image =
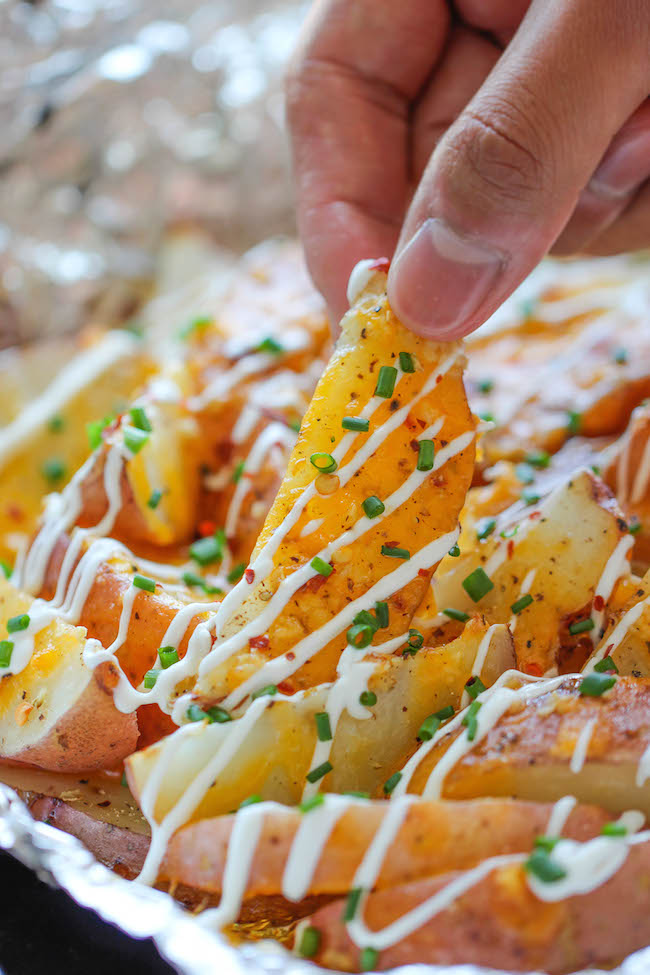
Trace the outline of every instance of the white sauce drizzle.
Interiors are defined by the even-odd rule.
[[[627,611],[607,638],[603,640],[601,646],[587,661],[583,669],[583,673],[591,673],[594,669],[596,664],[606,656],[611,655],[623,641],[628,631],[639,619],[650,602],[650,595],[641,600]]]
[[[283,896],[291,901],[300,902],[306,895],[325,847],[335,826],[351,805],[351,798],[330,794],[325,796],[321,805],[303,814],[301,821],[291,846],[283,874],[281,888]]]
[[[491,645],[493,634],[503,628],[503,624],[496,623],[489,626],[482,638],[477,649],[471,672],[471,677],[480,677],[488,653]],[[461,700],[461,708],[464,708],[470,704],[471,700],[469,693],[464,688]]]
[[[350,307],[354,305],[366,288],[372,278],[377,272],[377,268],[372,266],[377,262],[373,259],[365,259],[358,262],[353,269],[350,275],[347,287],[347,299]]]
[[[579,773],[582,769],[586,760],[591,739],[598,720],[594,717],[586,722],[581,729],[576,741],[573,753],[570,762],[570,771],[575,774]]]
[[[594,603],[599,596],[603,601],[603,608],[598,610],[594,607],[591,613],[591,618],[595,625],[591,631],[591,638],[594,645],[598,642],[602,635],[601,631],[605,614],[606,605],[611,596],[618,581],[630,573],[630,564],[628,555],[634,544],[634,537],[628,534],[620,539],[612,554],[607,561],[597,585],[594,595]]]
[[[236,536],[239,516],[244,499],[251,489],[250,476],[258,474],[267,456],[276,445],[282,448],[283,452],[292,448],[296,440],[296,434],[284,424],[273,422],[264,429],[254,443],[245,462],[243,472],[235,488],[227,513],[225,521],[225,532],[228,539]]]

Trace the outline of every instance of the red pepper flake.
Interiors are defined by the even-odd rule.
[[[311,578],[301,587],[299,591],[316,593],[333,573],[330,573],[330,576],[324,576],[320,574],[317,574]]]
[[[539,510],[534,510],[529,516],[530,520],[534,520],[538,519],[541,515],[541,511]]]
[[[255,573],[253,569],[249,567],[245,569],[244,575],[245,579],[248,584],[253,584],[255,577]]]
[[[440,383],[442,380],[443,376],[441,375],[437,375],[436,378],[436,385]]]
[[[206,520],[199,523],[199,533],[202,537],[206,537],[214,534],[216,530],[216,523],[210,520]]]
[[[21,522],[24,518],[24,510],[17,504],[12,502],[7,505],[6,509],[7,515],[11,521]]]
[[[396,548],[400,547],[400,542],[401,541],[397,540],[386,541],[385,546],[392,548]]]
[[[414,439],[410,441],[410,446],[413,451],[417,453],[419,453],[420,444],[418,443],[420,442],[415,439]]]
[[[427,425],[426,421],[418,417],[417,422],[422,429],[425,429]]]
[[[532,676],[540,677],[544,674],[541,668],[536,662],[530,662],[524,666],[524,672]]]
[[[594,599],[594,609],[597,611],[601,611],[604,607],[605,603],[604,599],[602,595],[596,595]]]
[[[428,579],[430,575],[430,570],[422,568],[418,570],[418,576],[423,578],[427,578]]]
[[[507,555],[508,559],[512,559],[514,552],[514,539],[509,539],[507,545]]]
[[[286,659],[289,661],[293,661],[295,658],[295,653],[292,651],[290,651],[286,653]]]
[[[268,648],[270,642],[268,635],[261,635],[261,636],[250,638],[248,642],[250,647],[254,649],[264,649]]]
[[[288,681],[284,681],[277,684],[279,692],[286,695],[292,695],[295,691],[294,685]]]
[[[373,270],[382,271],[387,273],[390,267],[390,259],[386,257],[380,257],[372,262],[369,266],[369,270]]]

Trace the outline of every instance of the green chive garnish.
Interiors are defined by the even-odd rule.
[[[199,334],[206,330],[209,326],[213,324],[213,318],[206,316],[200,316],[191,320],[180,332],[179,336],[182,340],[186,340]]]
[[[222,529],[213,535],[202,538],[194,542],[189,549],[191,557],[202,566],[210,564],[223,559],[225,540],[225,536]]]
[[[159,647],[158,654],[162,668],[166,669],[179,661],[178,653],[176,648],[172,646]]]
[[[389,624],[389,608],[387,602],[375,602],[375,610],[378,628],[387,628]]]
[[[457,543],[449,550],[448,555],[451,557],[455,558],[460,556],[460,549]]]
[[[566,870],[558,864],[553,861],[548,851],[542,848],[536,848],[527,859],[524,864],[525,869],[541,881],[545,883],[554,883],[566,877]]]
[[[560,837],[558,836],[539,835],[535,839],[534,844],[535,848],[539,848],[551,852],[560,841]]]
[[[384,398],[390,398],[393,394],[394,389],[397,377],[397,368],[390,366],[382,366],[380,369],[374,395]]]
[[[182,581],[189,587],[196,587],[202,589],[207,595],[216,594],[223,594],[223,590],[211,585],[207,584],[205,580],[200,576],[190,571],[185,571],[182,576]]]
[[[134,427],[142,431],[150,433],[153,429],[149,420],[143,407],[135,406],[130,409],[131,419]]]
[[[346,636],[348,644],[352,646],[356,649],[364,649],[370,645],[377,628],[367,623],[357,623],[348,629]]]
[[[394,790],[398,784],[402,777],[402,771],[397,771],[387,779],[383,786],[383,790],[386,795],[390,795]]]
[[[614,354],[614,361],[618,364],[625,364],[628,359],[628,354],[626,349],[621,347],[616,350]]]
[[[125,426],[123,432],[125,445],[132,454],[137,454],[145,445],[150,437],[149,433],[132,426]]]
[[[525,460],[529,465],[543,470],[549,466],[551,458],[549,453],[544,450],[535,450],[526,455]]]
[[[510,607],[513,614],[516,615],[522,612],[526,608],[533,603],[533,597],[529,594],[525,594],[515,601]]]
[[[473,601],[477,603],[489,592],[494,588],[494,584],[481,567],[477,567],[466,579],[462,581],[462,586]]]
[[[319,712],[314,715],[317,732],[317,736],[319,740],[324,742],[332,740],[332,734],[329,715],[327,711],[323,712]]]
[[[613,687],[617,680],[616,676],[605,673],[593,672],[583,678],[579,688],[581,696],[587,696],[596,697],[600,696]]]
[[[433,469],[434,463],[434,456],[435,452],[434,443],[432,440],[421,440],[419,443],[419,447],[417,465],[417,470],[425,472]]]
[[[93,451],[102,444],[102,433],[116,418],[112,415],[106,415],[103,419],[86,423],[86,431],[90,447]]]
[[[377,964],[379,957],[379,952],[375,949],[371,947],[367,947],[362,950],[360,957],[360,970],[363,972],[370,972],[374,970]]]
[[[506,539],[513,538],[517,533],[519,528],[518,524],[508,529],[504,529],[499,533],[501,538]]]
[[[578,412],[572,411],[568,411],[567,416],[567,429],[571,435],[576,435],[580,432],[582,425],[582,415]]]
[[[450,718],[454,715],[454,709],[452,705],[448,705],[434,713],[434,717],[438,718],[440,721],[444,721]]]
[[[317,556],[311,560],[310,565],[316,572],[325,577],[328,577],[333,571],[333,566]]]
[[[482,705],[481,701],[474,700],[467,710],[462,720],[462,724],[467,728],[467,739],[472,742],[475,738],[478,730],[478,713]]]
[[[479,676],[474,675],[465,683],[465,689],[472,700],[475,700],[486,688]]]
[[[470,619],[470,615],[462,611],[451,608],[442,609],[442,613],[452,619],[459,622],[466,622]]]
[[[476,534],[478,540],[483,540],[489,537],[493,532],[496,526],[496,522],[495,518],[490,517],[480,518],[476,525]]]
[[[523,462],[516,465],[515,470],[515,474],[520,482],[527,485],[533,484],[535,480],[535,472],[532,466],[527,463]]]
[[[316,469],[320,473],[326,474],[334,472],[337,469],[338,465],[336,461],[331,454],[323,452],[318,452],[310,455],[310,462]]]
[[[308,772],[306,776],[307,781],[313,784],[318,781],[334,769],[332,765],[328,760],[320,765]]]
[[[48,430],[52,433],[58,433],[62,432],[65,426],[65,421],[63,416],[57,414],[50,418],[47,425]]]
[[[601,830],[601,834],[605,836],[618,837],[626,836],[628,832],[624,824],[617,822],[609,822],[604,824]]]
[[[10,666],[11,658],[14,647],[13,642],[6,640],[0,640],[0,668],[6,668]]]
[[[43,462],[41,469],[44,478],[51,484],[55,484],[61,481],[64,477],[66,473],[66,466],[60,458],[49,458]]]
[[[415,628],[409,628],[409,634],[408,647],[411,649],[416,651],[422,647],[424,642],[424,637],[422,633]]]
[[[313,796],[299,803],[298,808],[302,813],[306,813],[322,805],[325,801],[325,797],[323,793],[318,793]]]
[[[370,793],[363,791],[353,790],[343,791],[342,795],[350,796],[350,797],[368,800],[370,799]]]
[[[0,569],[7,580],[11,577],[13,571],[11,566],[4,560],[0,560]]]
[[[160,671],[156,669],[150,669],[144,676],[143,683],[145,689],[152,689],[155,685],[159,675]]]
[[[370,691],[364,691],[360,694],[359,701],[361,705],[369,708],[374,706],[377,702],[377,697],[375,693]]]
[[[532,487],[527,487],[522,490],[521,497],[527,506],[535,504],[539,502],[541,496],[538,491],[538,490]]]
[[[352,888],[349,892],[347,896],[342,918],[344,922],[349,922],[353,920],[356,914],[362,894],[362,888]]]
[[[628,530],[629,534],[634,535],[638,534],[642,528],[642,524],[639,520],[633,519],[628,526]]]
[[[594,671],[601,673],[613,673],[618,674],[619,672],[617,665],[611,656],[606,656],[594,665]]]
[[[206,714],[197,704],[193,703],[186,709],[186,719],[191,722],[196,722],[204,720],[208,717]]]
[[[439,728],[441,723],[439,718],[434,714],[427,717],[423,722],[416,736],[422,741],[426,741],[431,740]]]
[[[381,554],[386,556],[405,560],[409,560],[411,556],[409,551],[405,549],[391,546],[381,545]]]
[[[28,614],[22,614],[13,617],[8,620],[6,626],[8,634],[25,630],[29,627],[30,617]]]
[[[355,417],[344,417],[342,421],[342,428],[349,431],[358,432],[367,432],[369,429],[369,420],[367,419]]]
[[[205,710],[205,716],[207,716],[209,723],[226,723],[233,720],[229,712],[220,706],[214,706]]]
[[[400,368],[405,373],[415,373],[415,364],[411,353],[403,351],[399,353]]]
[[[363,501],[362,506],[367,517],[371,519],[377,517],[385,511],[385,507],[382,501],[376,496],[370,496]]]
[[[245,464],[246,463],[242,460],[237,463],[231,477],[231,481],[236,484],[240,481],[244,471]]]
[[[231,584],[238,582],[242,577],[246,568],[246,564],[247,563],[243,562],[236,565],[228,572],[227,577],[227,581]]]
[[[274,355],[281,355],[285,350],[281,343],[271,336],[267,336],[257,347],[257,351]]]
[[[154,593],[156,588],[156,583],[153,579],[137,574],[133,577],[133,586],[150,593]]]
[[[303,929],[298,947],[298,951],[300,955],[306,958],[314,957],[317,953],[320,945],[321,937],[320,931],[316,928],[312,926],[308,926]]]
[[[258,804],[263,801],[261,795],[257,794],[251,794],[240,803],[238,809],[242,809],[252,805]]]
[[[277,685],[270,684],[256,691],[251,695],[251,699],[253,700],[263,696],[273,696],[278,693],[278,689]]]
[[[494,386],[494,381],[491,379],[482,379],[477,382],[477,388],[478,392],[485,395],[489,393],[493,390]]]
[[[595,626],[594,620],[590,618],[577,621],[569,625],[569,634],[575,635],[592,630]]]
[[[159,489],[155,489],[151,494],[147,502],[147,506],[154,511],[158,506],[163,496],[163,492]]]

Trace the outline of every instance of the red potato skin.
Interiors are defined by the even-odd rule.
[[[62,772],[78,772],[114,768],[136,749],[139,732],[136,714],[123,714],[114,707],[112,693],[116,673],[109,662],[99,666],[79,698],[59,719],[49,733],[36,743],[12,755],[9,764],[27,765]],[[101,728],[101,734],[97,734],[97,728]]]
[[[495,870],[460,898],[405,939],[381,952],[374,968],[382,971],[403,965],[426,962],[441,965],[472,964],[510,971],[542,971],[557,975],[593,966],[609,966],[650,943],[650,845],[632,846],[628,858],[618,873],[595,891],[554,903],[541,902],[529,889],[523,867],[515,865]],[[364,917],[369,930],[379,930],[431,897],[460,875],[456,872],[373,893],[366,902]],[[360,948],[353,944],[342,921],[342,901],[333,902],[315,913],[308,921],[322,933],[319,951],[313,960],[323,966],[349,972],[360,972]]]

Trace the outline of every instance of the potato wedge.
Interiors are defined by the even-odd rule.
[[[591,471],[580,471],[556,488],[542,503],[526,508],[521,502],[503,513],[490,536],[456,559],[446,558],[434,580],[435,601],[441,611],[449,607],[469,614],[477,607],[492,622],[510,623],[514,638],[518,668],[538,677],[559,664],[560,651],[580,643],[567,632],[566,624],[590,614],[596,589],[608,563],[627,528],[615,500],[600,480]],[[477,569],[484,571],[492,587],[475,601],[464,588],[465,580]],[[580,660],[571,660],[570,669],[577,670],[592,648],[588,633]],[[533,601],[514,612],[512,607],[524,596],[531,596]]]
[[[385,274],[374,274],[361,300],[343,319],[341,336],[304,419],[289,469],[254,550],[249,573],[223,605],[222,637],[201,668],[195,692],[201,700],[220,700],[230,694],[229,708],[271,681],[295,691],[332,680],[353,618],[362,608],[372,609],[376,599],[388,600],[391,622],[378,638],[388,640],[403,633],[427,586],[431,572],[455,538],[458,516],[472,473],[474,457],[474,423],[465,399],[460,348],[424,341],[407,330],[392,315],[385,296]],[[435,444],[437,459],[423,471],[417,469],[421,438]],[[316,556],[334,570],[327,578],[310,564]],[[343,420],[362,421],[362,430],[345,431]],[[400,368],[400,352],[407,369]]]
[[[513,662],[512,646],[505,627],[489,627],[483,620],[470,622],[459,639],[443,647],[422,649],[414,656],[375,656],[361,666],[373,671],[367,679],[367,688],[377,696],[377,703],[370,708],[361,707],[356,699],[354,713],[344,711],[337,724],[329,758],[334,770],[319,783],[320,787],[333,791],[380,789],[389,772],[411,749],[422,721],[430,714],[449,705],[457,708],[481,647],[485,657],[479,673],[488,686]],[[250,727],[237,752],[218,773],[191,818],[199,819],[232,811],[252,792],[288,804],[299,802],[306,785],[305,775],[311,770],[318,738],[314,715],[327,708],[327,687],[310,690],[305,696],[275,698]],[[199,724],[186,726],[173,736],[131,756],[127,764],[128,783],[135,797],[141,798],[147,782],[161,761],[167,770],[156,801],[155,816],[160,820],[174,808],[192,781],[208,766],[250,717],[245,716],[227,724]]]

